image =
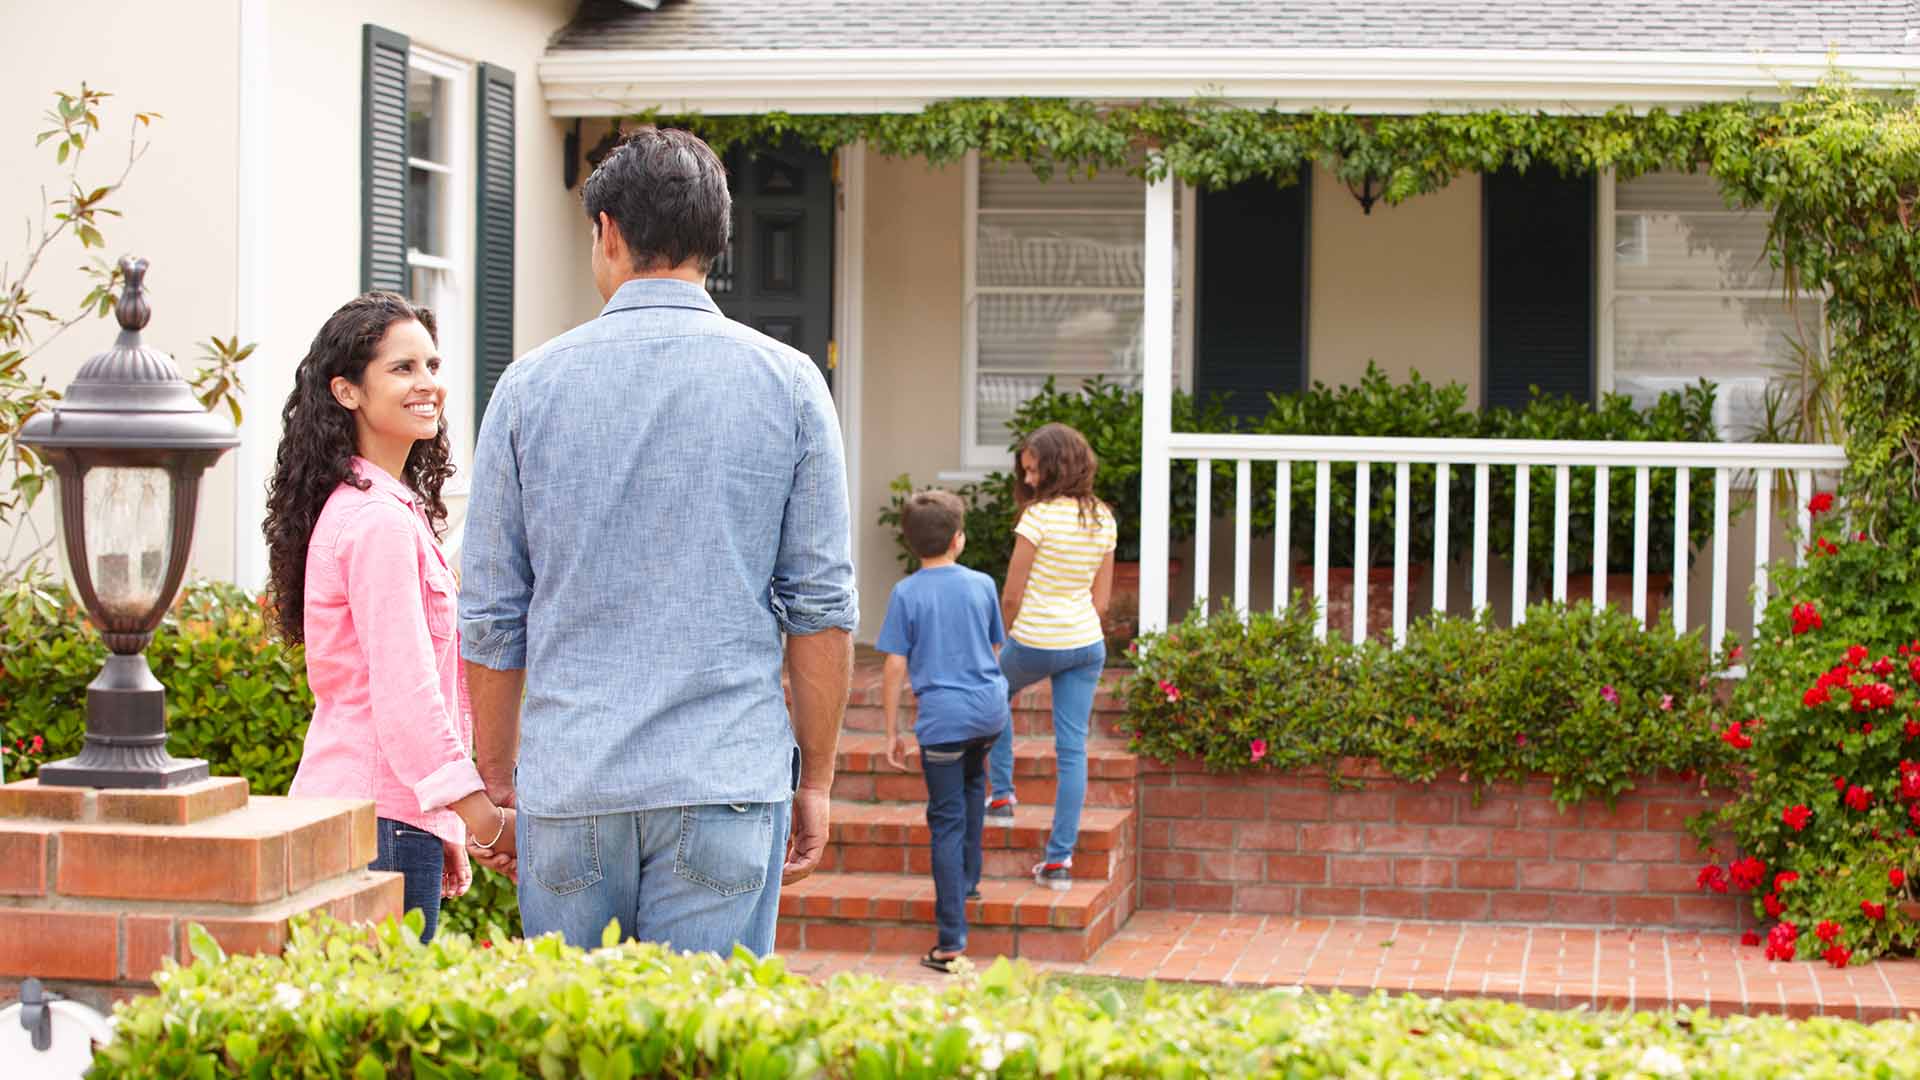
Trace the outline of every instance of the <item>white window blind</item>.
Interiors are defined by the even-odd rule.
[[[1141,340],[1144,246],[1144,183],[1123,173],[1055,174],[1050,181],[1039,181],[1028,167],[980,163],[975,174],[973,252],[968,301],[971,328],[968,364],[970,403],[965,453],[970,465],[997,463],[1006,456],[1007,422],[1021,404],[1041,390],[1049,376],[1064,390],[1098,374],[1132,387],[1142,371]]]
[[[1707,379],[1718,385],[1716,420],[1724,439],[1750,438],[1762,421],[1767,382],[1793,364],[1795,343],[1817,353],[1823,349],[1823,304],[1819,294],[1787,295],[1764,250],[1770,216],[1763,210],[1727,207],[1710,175],[1658,173],[1617,184],[1614,199],[1612,293],[1607,310],[1612,320],[1612,388],[1645,405],[1664,392]]]

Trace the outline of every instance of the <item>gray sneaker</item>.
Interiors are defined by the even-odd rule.
[[[1032,870],[1035,883],[1057,891],[1069,891],[1072,886],[1071,861],[1061,863],[1043,862],[1035,865]]]
[[[990,800],[985,808],[984,815],[986,819],[1008,822],[1013,820],[1016,801],[1014,796],[1010,795]]]

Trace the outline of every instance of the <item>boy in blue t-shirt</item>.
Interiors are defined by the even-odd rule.
[[[966,899],[979,899],[987,753],[1010,722],[1008,686],[996,659],[1004,634],[996,586],[990,577],[955,563],[965,545],[963,503],[950,492],[930,490],[911,495],[902,513],[902,532],[922,567],[894,587],[876,648],[886,654],[882,691],[887,737],[887,761],[895,768],[905,769],[905,739],[897,724],[902,679],[909,677],[919,708],[914,730],[928,791],[927,821],[930,828],[939,940],[920,963],[947,973],[967,946]]]

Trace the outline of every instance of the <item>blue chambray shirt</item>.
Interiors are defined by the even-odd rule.
[[[515,795],[521,809],[544,816],[576,816],[698,804],[782,801],[792,794],[795,743],[782,689],[783,635],[854,629],[857,617],[843,448],[825,379],[805,355],[725,317],[701,287],[672,279],[625,282],[595,320],[562,335],[510,365],[495,390],[477,441],[463,548],[460,611],[464,658],[493,669],[528,671]]]

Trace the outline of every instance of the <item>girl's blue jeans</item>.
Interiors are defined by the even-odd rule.
[[[1053,821],[1045,856],[1047,863],[1068,862],[1076,845],[1087,785],[1086,747],[1093,701],[1105,663],[1104,642],[1074,649],[1038,649],[1008,639],[999,657],[1011,696],[1042,679],[1051,679],[1053,726],[1058,772]],[[1012,721],[990,750],[989,769],[993,798],[1014,795]]]

